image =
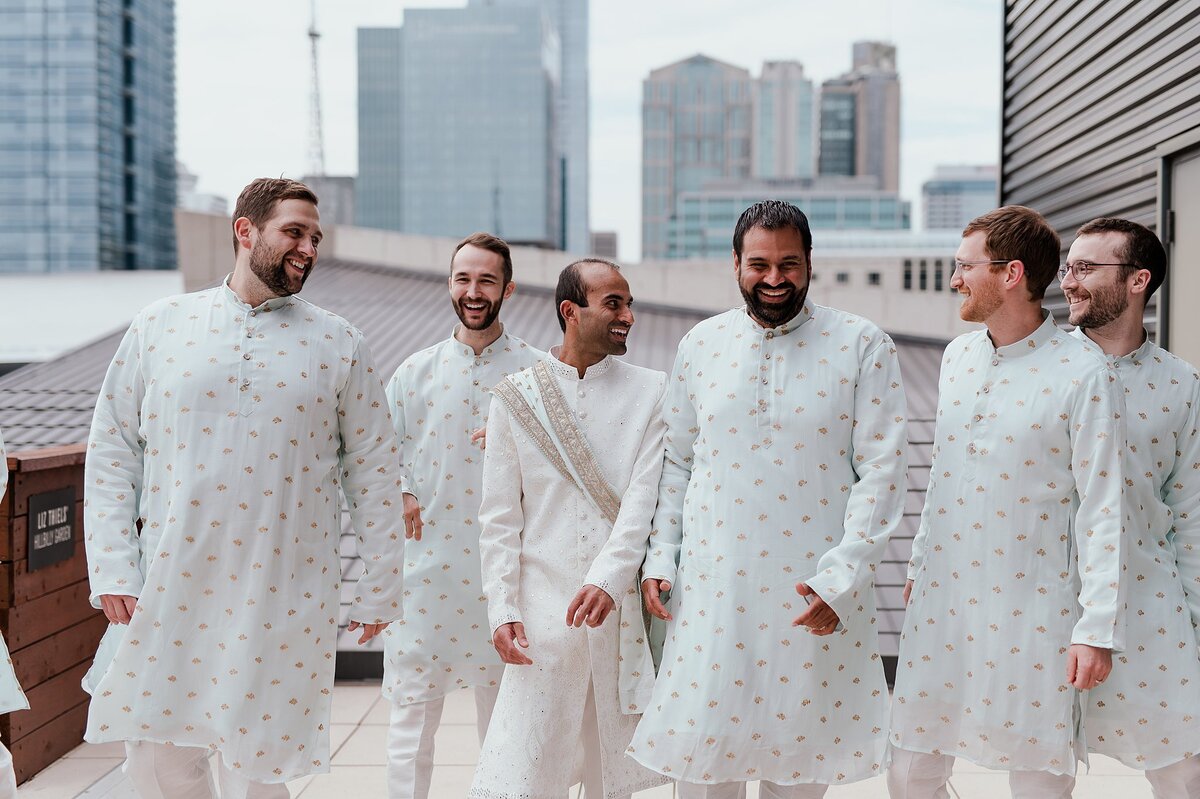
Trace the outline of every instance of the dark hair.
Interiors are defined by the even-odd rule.
[[[1061,246],[1059,236],[1042,215],[1026,206],[1010,205],[993,210],[974,219],[963,230],[964,237],[976,232],[985,232],[985,249],[990,259],[1010,261],[1019,260],[1024,264],[1027,287],[1033,300],[1043,299],[1047,288],[1057,276]]]
[[[233,215],[233,221],[245,217],[257,228],[261,230],[263,226],[272,216],[278,203],[287,199],[299,199],[311,202],[314,206],[318,204],[318,197],[309,187],[300,182],[284,178],[257,178],[244,188],[237,199]],[[234,254],[238,252],[238,237],[235,229],[233,236]]]
[[[1139,269],[1146,269],[1152,274],[1147,288],[1146,301],[1150,298],[1165,279],[1167,267],[1165,249],[1155,234],[1144,225],[1120,218],[1104,217],[1089,221],[1078,229],[1076,236],[1099,234],[1114,232],[1124,235],[1124,246],[1117,251],[1117,258],[1122,262],[1135,265],[1122,267],[1121,275],[1125,279]]]
[[[587,287],[581,275],[581,266],[591,263],[602,264],[619,271],[620,267],[616,263],[596,257],[592,257],[576,261],[568,265],[560,272],[555,293],[555,308],[561,330],[566,331],[566,321],[560,310],[563,301],[570,301],[581,307],[587,307]]]
[[[488,251],[500,256],[503,262],[503,280],[504,284],[511,282],[513,275],[513,265],[509,245],[503,240],[491,234],[484,232],[477,232],[468,236],[458,243],[451,258],[451,268],[453,269],[454,256],[465,246],[474,246]]]
[[[799,232],[807,255],[811,254],[812,236],[807,216],[797,207],[784,201],[776,200],[765,200],[753,204],[743,212],[736,223],[733,239],[733,249],[737,258],[741,259],[744,237],[753,227],[760,227],[766,230],[775,230],[791,227]]]

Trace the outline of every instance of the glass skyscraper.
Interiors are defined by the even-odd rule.
[[[0,0],[0,273],[91,271],[102,269],[166,269],[176,267],[173,209],[175,204],[174,6],[172,0]]]

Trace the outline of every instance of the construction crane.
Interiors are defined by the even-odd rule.
[[[325,161],[318,61],[318,46],[320,35],[317,29],[316,18],[316,8],[317,0],[311,0],[311,21],[308,33],[311,49],[311,76],[309,150],[311,174],[318,176],[325,176]]]

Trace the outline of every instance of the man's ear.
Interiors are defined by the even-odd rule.
[[[734,271],[736,276],[740,276],[740,260],[738,255],[736,251],[731,249],[732,255],[733,253]]]
[[[1009,261],[1005,267],[1006,272],[1004,281],[1006,290],[1018,288],[1025,276],[1025,266],[1022,260],[1015,259]]]
[[[1149,270],[1143,269],[1139,269],[1132,275],[1132,279],[1128,284],[1130,292],[1134,294],[1143,294],[1148,291],[1151,278],[1151,274]]]
[[[559,306],[559,312],[569,325],[576,317],[576,307],[574,303],[569,300],[563,300]]]
[[[252,233],[255,229],[253,222],[246,217],[239,217],[233,224],[234,232],[240,247],[249,250],[253,247],[253,242]]]
[[[516,288],[516,284],[514,281],[510,280],[505,287],[502,295],[502,299],[507,300],[515,292]]]

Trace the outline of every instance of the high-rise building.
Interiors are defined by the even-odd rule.
[[[815,170],[815,130],[816,112],[812,79],[806,77],[802,63],[794,61],[768,61],[763,64],[761,75],[753,84],[753,114],[752,169],[753,177],[766,179],[785,178],[813,178]]]
[[[175,155],[174,0],[59,0],[53,3],[0,3],[0,49],[9,68],[0,82],[0,263],[0,273],[90,271],[105,269],[169,269],[176,263],[173,211],[176,197]]]
[[[589,243],[589,50],[589,0],[470,0],[469,5],[515,6],[523,5],[540,7],[557,33],[560,44],[560,78],[556,95],[556,151],[562,183],[561,223],[566,250],[577,253],[586,251]]]
[[[355,225],[355,176],[307,175],[300,178],[300,182],[308,186],[317,196],[321,224],[327,228],[333,225]]]
[[[618,233],[614,231],[591,231],[591,243],[589,251],[592,256],[615,261],[618,257]]]
[[[642,247],[642,258],[663,258],[669,254],[670,222],[679,193],[697,190],[713,180],[748,178],[751,171],[752,79],[748,70],[701,55],[697,55],[652,71],[643,84]]]
[[[359,169],[356,187],[356,224],[419,234],[457,238],[477,230],[488,230],[514,243],[556,247],[563,246],[560,161],[555,152],[556,101],[561,65],[560,40],[550,18],[537,6],[472,5],[464,8],[407,10],[400,29],[359,29]]]
[[[923,227],[928,230],[961,230],[974,218],[996,207],[998,194],[998,168],[994,165],[940,165],[935,168],[934,176],[922,185]]]
[[[820,103],[820,143],[818,171],[821,176],[875,176],[883,191],[899,191],[900,85],[896,65],[896,50],[893,45],[876,42],[858,42],[853,45],[853,66],[850,72],[823,82]]]

